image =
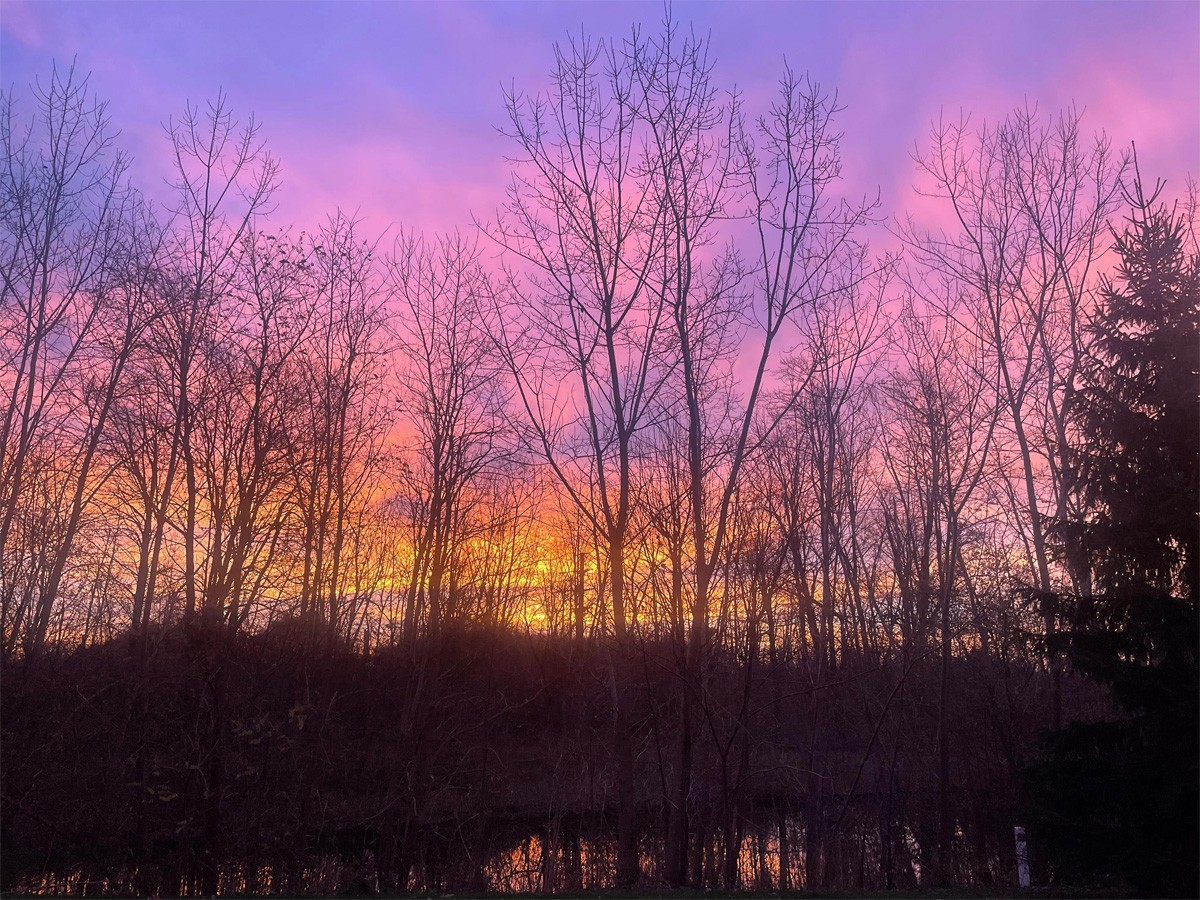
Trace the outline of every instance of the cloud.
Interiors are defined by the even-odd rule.
[[[0,16],[0,30],[9,33],[19,42],[32,49],[41,49],[44,45],[44,34],[42,26],[32,5],[21,0],[6,0],[3,9],[3,16]]]

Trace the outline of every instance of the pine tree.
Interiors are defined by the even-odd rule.
[[[1090,587],[1089,596],[1036,594],[1041,611],[1060,624],[1046,649],[1065,658],[1077,671],[1109,687],[1123,718],[1101,723],[1076,723],[1046,738],[1042,760],[1028,771],[1033,831],[1057,880],[1070,883],[1120,881],[1148,896],[1197,896],[1200,882],[1196,856],[1200,839],[1200,730],[1197,653],[1200,502],[1197,473],[1200,456],[1200,255],[1188,246],[1186,218],[1156,201],[1162,185],[1147,197],[1138,178],[1130,195],[1132,211],[1123,232],[1113,231],[1119,261],[1115,278],[1103,282],[1097,313],[1087,329],[1088,353],[1075,405],[1076,440],[1070,456],[1081,515],[1055,525],[1063,556]]]
[[[1124,233],[1113,232],[1119,261],[1116,279],[1104,281],[1097,314],[1087,330],[1090,341],[1075,409],[1078,437],[1073,453],[1075,482],[1086,517],[1059,525],[1067,555],[1094,577],[1093,588],[1102,593],[1140,585],[1151,586],[1196,602],[1198,590],[1197,538],[1200,533],[1200,486],[1196,472],[1200,451],[1200,326],[1200,254],[1187,251],[1185,218],[1155,202],[1158,190],[1147,199],[1138,181],[1132,193],[1132,213]]]

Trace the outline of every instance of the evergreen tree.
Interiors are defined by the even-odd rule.
[[[1116,280],[1105,280],[1097,314],[1087,330],[1090,340],[1074,414],[1079,434],[1073,451],[1075,484],[1087,516],[1058,526],[1069,558],[1094,577],[1094,589],[1103,593],[1138,585],[1150,586],[1196,601],[1198,590],[1197,542],[1200,502],[1196,463],[1200,450],[1200,406],[1198,402],[1200,339],[1197,316],[1200,305],[1200,254],[1187,250],[1185,218],[1155,202],[1159,190],[1147,199],[1138,181],[1132,193],[1132,213],[1124,233],[1113,232],[1119,261]]]
[[[1043,759],[1029,771],[1034,832],[1057,880],[1068,883],[1121,881],[1149,896],[1199,896],[1200,806],[1197,771],[1200,730],[1197,655],[1197,548],[1200,514],[1197,468],[1200,457],[1200,254],[1187,246],[1186,218],[1156,201],[1161,185],[1147,198],[1138,179],[1130,195],[1132,213],[1123,232],[1113,232],[1119,261],[1115,278],[1104,282],[1098,311],[1087,329],[1088,352],[1075,410],[1074,479],[1083,514],[1055,527],[1064,554],[1094,595],[1037,594],[1042,612],[1061,624],[1048,641],[1048,652],[1062,655],[1080,672],[1108,686],[1125,718],[1101,723],[1077,723],[1047,738]]]

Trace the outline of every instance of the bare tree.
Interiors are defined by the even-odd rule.
[[[1011,486],[1008,491],[1016,521],[1026,540],[1031,581],[1042,590],[1052,590],[1051,554],[1045,536],[1047,518],[1065,518],[1069,499],[1064,464],[1069,413],[1081,358],[1080,323],[1090,304],[1107,221],[1119,198],[1119,186],[1129,157],[1113,154],[1109,139],[1101,133],[1089,140],[1082,130],[1081,113],[1073,107],[1047,118],[1030,106],[1017,109],[998,124],[972,130],[968,119],[953,124],[940,121],[932,128],[929,151],[915,159],[928,184],[918,190],[947,204],[954,224],[938,232],[921,232],[911,221],[903,231],[921,266],[954,278],[972,293],[967,305],[949,311],[988,351],[978,376],[982,387],[995,391],[1005,410],[1005,428],[995,457]]]
[[[664,297],[650,285],[661,255],[664,208],[655,201],[654,172],[643,157],[645,126],[639,80],[631,58],[637,44],[623,47],[585,38],[555,48],[556,68],[550,94],[529,98],[512,92],[507,98],[511,137],[520,149],[505,211],[486,231],[521,267],[521,278],[510,278],[505,309],[499,309],[500,351],[514,379],[515,393],[528,421],[532,441],[580,513],[600,537],[605,548],[614,650],[611,675],[614,716],[613,740],[619,801],[617,883],[628,887],[640,879],[630,701],[622,659],[632,652],[627,605],[626,553],[632,516],[635,440],[661,382],[657,351],[664,322]]]
[[[415,444],[402,463],[402,496],[412,511],[413,560],[404,619],[405,640],[412,644],[422,619],[433,643],[442,622],[446,583],[451,565],[464,540],[472,489],[506,450],[500,435],[506,394],[504,382],[494,364],[486,326],[490,291],[475,244],[456,234],[427,243],[413,233],[399,238],[390,260],[390,287],[403,313],[396,325],[401,353],[400,408]]]
[[[401,729],[413,746],[407,773],[408,813],[403,824],[403,844],[412,842],[431,796],[429,779],[445,669],[442,652],[447,624],[452,623],[471,568],[470,545],[473,538],[497,538],[497,551],[506,543],[501,510],[476,509],[497,499],[487,488],[496,486],[501,461],[511,448],[503,433],[507,384],[494,360],[487,324],[491,293],[475,243],[456,234],[429,241],[411,232],[400,236],[388,261],[388,285],[399,312],[394,324],[400,353],[398,409],[406,445],[400,461],[396,498],[408,526],[404,539],[411,557],[404,594],[402,641],[413,662],[412,680],[405,690]],[[515,561],[510,557],[494,576],[501,582]],[[484,552],[485,568],[497,558]],[[477,536],[475,530],[499,528]]]
[[[693,80],[694,100],[685,91],[667,94],[680,107],[673,109],[657,142],[667,220],[666,269],[672,275],[663,287],[682,374],[678,390],[686,411],[688,516],[694,574],[693,597],[684,679],[687,686],[680,726],[679,787],[672,806],[678,817],[684,814],[690,766],[690,705],[698,687],[710,616],[709,595],[720,562],[743,466],[766,442],[797,399],[811,372],[793,381],[794,390],[759,423],[760,404],[779,354],[801,342],[825,313],[831,297],[848,292],[854,297],[868,275],[860,233],[875,208],[870,202],[851,203],[835,195],[841,172],[838,136],[832,125],[837,109],[836,98],[786,72],[778,99],[770,113],[759,118],[752,133],[745,131],[733,109],[724,152],[707,133],[723,117],[712,107],[707,77],[685,69]],[[744,177],[757,239],[754,290],[742,290],[741,264],[731,255],[715,261],[703,278],[699,251],[710,238],[710,229],[726,212],[725,183]],[[735,359],[730,350],[737,338],[733,322],[752,322],[758,348],[750,353],[753,376],[739,404],[730,393]],[[678,882],[686,870],[686,826],[679,820],[667,845],[682,856],[669,865],[669,877]],[[703,55],[685,43],[680,57],[703,62]],[[809,353],[810,366],[845,364]],[[671,31],[659,50],[669,59]]]
[[[212,339],[231,282],[236,276],[237,255],[257,216],[264,213],[277,184],[278,165],[266,152],[258,136],[258,125],[252,118],[242,126],[235,118],[223,93],[203,112],[190,105],[179,120],[169,122],[167,129],[174,155],[177,205],[172,223],[173,266],[177,274],[178,296],[171,305],[160,344],[171,379],[175,430],[162,484],[163,506],[172,498],[181,464],[184,483],[182,536],[184,561],[183,584],[186,614],[196,611],[199,476],[191,439],[197,422],[191,394],[204,388],[205,371],[200,363],[202,350]],[[160,509],[156,543],[160,543],[166,512]]]
[[[904,351],[912,366],[898,372],[886,390],[888,418],[882,456],[894,490],[892,503],[885,509],[886,530],[893,554],[894,571],[911,625],[903,647],[907,659],[919,657],[937,616],[940,663],[937,745],[938,750],[936,855],[933,860],[939,883],[952,884],[953,823],[950,790],[951,772],[948,716],[952,705],[950,671],[954,637],[963,629],[955,622],[956,602],[964,572],[960,570],[968,511],[983,478],[996,431],[997,411],[993,395],[978,389],[965,374],[975,370],[983,348],[947,320],[925,314],[908,299],[904,317]],[[939,287],[953,293],[959,287],[952,281]]]
[[[305,248],[305,303],[310,326],[297,361],[307,409],[299,413],[291,450],[301,528],[301,582],[299,588],[299,616],[314,630],[323,622],[326,639],[349,638],[354,623],[342,606],[359,587],[348,577],[352,563],[346,547],[355,538],[349,524],[378,502],[390,405],[384,397],[387,360],[384,336],[387,320],[383,283],[377,271],[374,246],[360,238],[354,222],[340,214],[331,217]]]
[[[2,299],[0,303],[0,382],[5,398],[0,427],[0,583],[5,653],[10,652],[22,632],[29,653],[42,644],[91,483],[92,462],[131,348],[143,323],[144,310],[135,303],[122,306],[117,279],[123,261],[136,257],[129,220],[135,196],[124,182],[128,160],[115,149],[106,104],[93,99],[86,81],[72,67],[64,72],[55,67],[46,85],[34,85],[35,114],[27,124],[19,120],[12,94],[0,95],[0,151],[4,156],[0,194]],[[28,504],[49,490],[62,517],[52,538],[46,533],[17,553],[10,545],[14,523],[33,513]],[[19,566],[27,551],[49,554],[40,575],[32,582],[33,568]]]
[[[208,373],[203,392],[194,392],[192,402],[199,414],[193,433],[193,458],[198,474],[198,491],[206,509],[205,526],[200,530],[200,610],[225,623],[232,634],[247,622],[278,554],[293,490],[288,463],[290,447],[303,402],[298,369],[292,364],[306,337],[311,311],[304,290],[302,251],[271,235],[249,234],[241,243],[238,279],[230,283],[221,337],[206,342],[203,352]]]

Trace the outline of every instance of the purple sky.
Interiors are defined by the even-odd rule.
[[[502,85],[537,91],[547,86],[553,42],[582,29],[594,36],[623,36],[635,21],[653,29],[663,13],[660,3],[223,3],[31,3],[3,0],[0,4],[0,81],[24,95],[24,83],[48,73],[53,59],[91,70],[96,94],[111,101],[112,116],[136,162],[136,181],[152,193],[160,189],[168,161],[162,124],[189,100],[203,102],[224,88],[236,112],[255,114],[285,176],[275,224],[312,225],[337,206],[361,213],[376,232],[393,223],[439,229],[468,225],[472,212],[487,216],[503,198],[508,142],[494,131],[503,122]],[[786,61],[840,94],[847,175],[860,190],[879,187],[889,216],[911,205],[912,151],[940,110],[991,119],[1028,100],[1051,112],[1073,101],[1084,110],[1088,130],[1105,129],[1119,145],[1136,139],[1144,174],[1168,178],[1170,194],[1179,196],[1187,174],[1200,175],[1200,2],[917,3],[676,3],[675,17],[711,35],[718,85],[741,87],[752,109],[763,109]]]

